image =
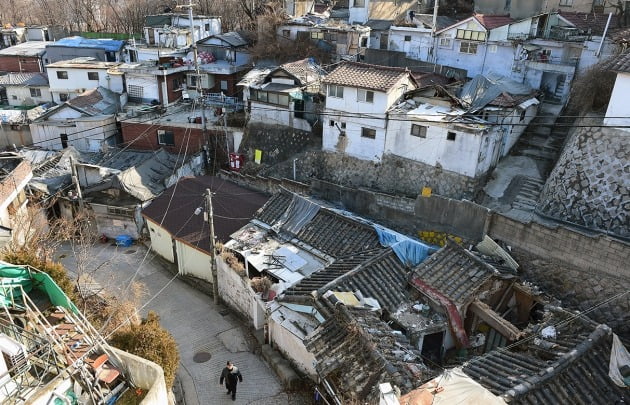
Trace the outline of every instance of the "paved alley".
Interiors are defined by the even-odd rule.
[[[125,289],[137,270],[135,280],[144,283],[148,292],[142,302],[146,304],[142,311],[143,316],[150,310],[157,312],[164,327],[169,330],[179,344],[180,356],[180,367],[179,374],[187,405],[224,404],[288,404],[288,398],[272,370],[252,351],[253,347],[241,322],[223,307],[214,305],[212,299],[173,276],[165,267],[165,263],[139,244],[126,248],[113,246],[109,243],[94,245],[87,269],[98,269],[93,277],[97,283],[109,289],[115,294],[125,295]],[[219,377],[222,369],[229,359],[242,371],[244,381],[238,385],[236,402],[232,402],[224,387],[219,385]],[[64,245],[57,255],[70,272],[74,272],[78,266],[70,245]],[[199,360],[210,359],[204,362],[194,361],[196,353]]]

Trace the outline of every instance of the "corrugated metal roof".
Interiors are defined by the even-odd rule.
[[[23,43],[22,43],[0,50],[0,56],[16,56],[35,57],[43,55],[45,51],[47,45],[53,42],[41,41],[28,41]]]
[[[48,86],[49,84],[47,74],[43,73],[13,73],[9,72],[8,74],[0,76],[0,86],[16,85],[23,86]]]
[[[49,43],[46,47],[65,47],[78,48],[101,49],[111,52],[116,52],[121,50],[127,41],[108,39],[90,39],[77,36],[64,38],[53,43]]]

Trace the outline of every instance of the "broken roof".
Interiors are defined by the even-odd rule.
[[[467,108],[471,111],[476,111],[488,105],[511,106],[515,106],[530,98],[534,97],[535,92],[529,85],[515,81],[497,74],[490,73],[485,75],[479,75],[464,84],[461,89],[459,97],[463,106]]]
[[[253,191],[213,176],[202,176],[182,179],[177,183],[166,190],[147,207],[142,211],[142,215],[146,218],[166,229],[171,235],[189,245],[206,252],[210,252],[209,233],[208,222],[204,221],[204,215],[195,215],[195,211],[200,207],[205,211],[206,203],[205,190],[210,189],[213,194],[214,228],[216,238],[220,241],[226,241],[230,240],[230,235],[248,223],[256,211],[267,201],[268,197],[261,193]]]
[[[399,82],[403,77],[409,77],[414,84],[416,79],[413,79],[409,70],[405,68],[401,68],[368,64],[356,62],[343,62],[323,79],[323,83],[334,85],[362,88],[386,92]]]
[[[630,73],[630,52],[626,50],[626,52],[612,58],[605,62],[604,62],[603,66],[607,69],[619,73]]]
[[[297,80],[299,85],[303,86],[320,80],[325,73],[315,62],[312,58],[306,58],[304,59],[283,64],[268,73],[267,77],[272,76],[277,72],[281,71],[285,72]]]
[[[614,404],[626,402],[629,397],[627,390],[616,386],[608,375],[612,341],[612,332],[608,326],[595,324],[584,316],[570,313],[562,309],[548,306],[545,322],[531,326],[528,330],[530,336],[509,348],[497,349],[464,364],[463,371],[493,393],[503,398],[506,402],[518,404],[542,403],[555,404],[580,403]]]
[[[66,104],[90,116],[114,114],[119,111],[120,105],[120,96],[116,93],[106,88],[99,86],[97,88],[85,91],[76,97],[67,101]]]
[[[606,26],[609,15],[604,13],[593,13],[571,12],[559,10],[558,15],[577,28],[585,32],[589,31],[594,35],[602,35]],[[617,15],[613,14],[609,27],[610,28],[617,26]]]
[[[20,73],[12,73],[10,72],[5,75],[0,76],[0,86],[49,86],[48,78],[46,73],[30,73],[26,72]]]

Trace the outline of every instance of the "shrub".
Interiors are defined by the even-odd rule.
[[[149,312],[146,319],[137,325],[132,325],[128,328],[114,334],[110,341],[113,346],[158,364],[163,368],[165,377],[166,384],[169,389],[172,387],[179,364],[179,353],[177,343],[170,333],[159,324],[159,316],[153,312]]]

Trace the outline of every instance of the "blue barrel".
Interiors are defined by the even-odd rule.
[[[116,244],[117,246],[128,247],[132,245],[133,241],[132,237],[128,235],[120,235],[116,237]]]

